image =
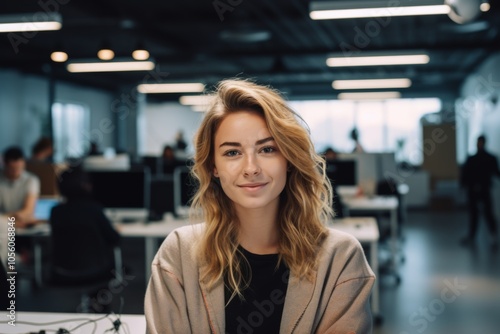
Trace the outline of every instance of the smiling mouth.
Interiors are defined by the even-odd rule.
[[[239,185],[239,187],[250,191],[258,190],[262,188],[268,184],[266,183],[259,183],[257,184],[249,184]]]

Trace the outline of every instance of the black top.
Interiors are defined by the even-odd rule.
[[[278,261],[278,254],[260,255],[251,253],[241,247],[238,247],[250,264],[251,274],[251,279],[250,286],[243,291],[244,301],[236,295],[225,308],[225,323],[226,333],[230,334],[243,333],[279,333],[280,326],[285,298],[288,285],[289,271],[282,260],[278,268],[276,268]],[[231,292],[226,283],[225,294],[225,305],[231,296]]]
[[[470,189],[480,190],[483,189],[490,189],[492,182],[493,175],[500,176],[500,173],[496,157],[483,150],[480,150],[474,155],[468,158],[462,170],[461,181],[462,185]]]
[[[103,209],[97,202],[87,199],[75,199],[59,205],[52,209],[50,221],[52,231],[51,235],[53,251],[53,265],[75,273],[78,279],[85,280],[103,275],[109,275],[114,265],[113,247],[119,242],[120,236],[104,214]]]

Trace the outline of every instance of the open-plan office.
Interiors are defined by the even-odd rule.
[[[310,0],[165,2],[48,0],[28,3],[9,2],[0,5],[0,253],[3,274],[0,333],[53,332],[64,333],[146,332],[144,298],[154,257],[164,239],[177,228],[204,221],[202,214],[189,210],[199,182],[191,173],[196,151],[193,138],[212,102],[217,83],[230,77],[276,88],[310,134],[316,152],[325,160],[325,174],[331,182],[335,215],[324,222],[330,228],[340,230],[357,238],[376,277],[369,303],[375,333],[497,333],[500,326],[500,282],[498,222],[500,218],[500,19],[500,4],[490,0],[336,1]],[[84,178],[92,204],[77,209],[66,205],[74,194],[65,187],[77,176]],[[107,274],[91,280],[84,277],[101,263]]]

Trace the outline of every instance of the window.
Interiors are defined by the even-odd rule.
[[[52,107],[52,115],[54,142],[55,146],[54,161],[61,162],[70,157],[82,157],[88,149],[89,144],[88,139],[88,132],[90,127],[89,116],[89,110],[84,106],[79,104],[63,103],[54,103]]]
[[[353,152],[354,144],[350,137],[350,132],[355,126],[359,133],[359,141],[366,152],[395,152],[397,161],[404,160],[416,165],[421,164],[423,160],[422,149],[422,132],[420,122],[421,117],[426,114],[438,112],[441,110],[441,101],[436,98],[428,98],[424,99],[400,99],[381,101],[358,101],[336,100],[308,101],[290,101],[290,106],[303,118],[310,128],[313,142],[317,151],[323,151],[330,146],[340,152]]]

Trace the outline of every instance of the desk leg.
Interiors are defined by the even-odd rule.
[[[390,211],[391,229],[391,246],[392,260],[392,264],[393,270],[396,270],[397,266],[397,259],[398,231],[397,210],[398,209],[394,209]]]
[[[154,258],[156,249],[155,249],[157,245],[155,237],[150,236],[145,238],[145,267],[146,265],[145,272],[145,277],[146,287],[148,284],[149,280],[151,276],[151,265]]]
[[[42,287],[43,283],[43,278],[42,257],[42,247],[39,241],[35,238],[34,247],[34,266],[35,282],[37,287]]]
[[[374,283],[374,287],[372,297],[372,312],[375,317],[379,317],[380,315],[379,285],[378,266],[378,241],[372,241],[370,245],[370,249],[371,265],[373,271],[376,277],[376,279]]]

